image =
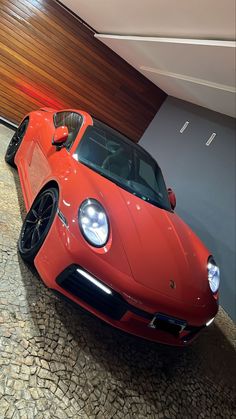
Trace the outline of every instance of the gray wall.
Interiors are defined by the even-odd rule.
[[[236,153],[235,120],[231,118],[171,97],[168,97],[140,140],[140,144],[150,152],[158,162],[162,169],[167,185],[173,188],[177,197],[177,204],[176,211],[192,228],[212,252],[221,269],[221,286],[220,303],[232,318],[236,321],[236,226],[235,222],[236,208],[235,190],[236,174]],[[217,134],[209,147],[204,144],[213,132]],[[181,135],[180,130],[186,120],[190,122],[186,129]]]

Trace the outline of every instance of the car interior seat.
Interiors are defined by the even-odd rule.
[[[66,117],[64,124],[67,126],[69,133],[66,143],[66,146],[69,150],[72,145],[79,131],[81,124],[81,122],[77,114],[75,113],[73,113]]]
[[[121,147],[113,154],[107,157],[104,161],[102,165],[103,168],[109,171],[114,174],[118,175],[119,177],[127,179],[129,176],[131,169],[130,163],[129,156],[126,150],[122,147]]]

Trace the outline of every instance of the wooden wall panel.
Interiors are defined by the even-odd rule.
[[[58,108],[74,108],[86,110],[127,135],[134,140],[138,140],[166,97],[164,93],[93,36],[93,32],[55,0],[0,0],[0,115],[17,124],[25,113],[43,106],[48,106]]]

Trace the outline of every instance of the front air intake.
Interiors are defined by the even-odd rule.
[[[86,271],[76,265],[72,265],[61,274],[59,276],[56,281],[60,287],[82,300],[89,305],[100,312],[115,320],[120,320],[127,310],[128,309],[126,301],[117,293],[106,286],[101,282]]]

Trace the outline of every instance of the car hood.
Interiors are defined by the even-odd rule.
[[[120,199],[123,205],[120,205],[119,230],[121,238],[130,266],[135,281],[159,293],[164,294],[171,298],[187,302],[196,305],[205,305],[204,296],[209,294],[209,288],[207,276],[207,259],[210,253],[188,226],[174,213],[159,208],[119,188],[118,187]]]
[[[174,300],[178,300],[190,305],[204,306],[208,303],[210,294],[207,276],[207,260],[210,254],[208,250],[193,232],[181,219],[177,214],[162,209],[147,202],[118,186],[114,183],[85,167],[83,171],[86,175],[83,182],[90,183],[97,199],[104,205],[109,217],[113,238],[113,246],[115,241],[122,247],[126,256],[134,281],[157,293]]]

